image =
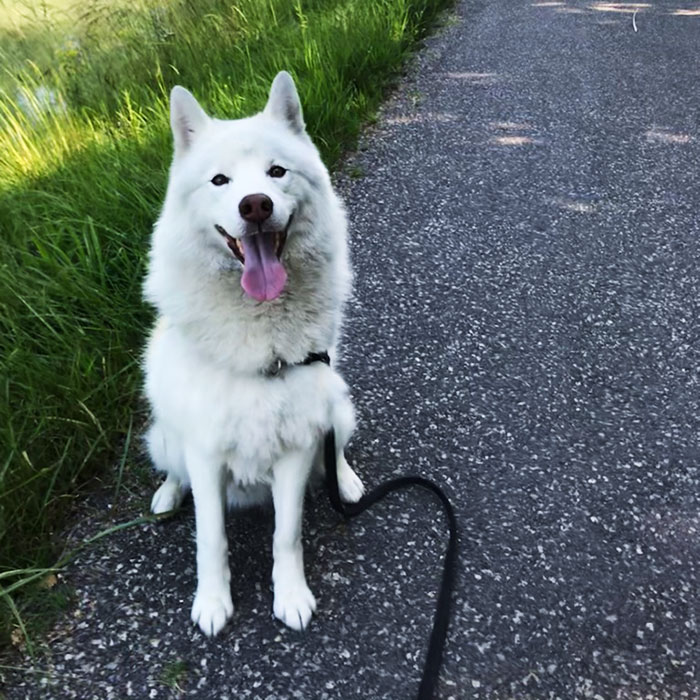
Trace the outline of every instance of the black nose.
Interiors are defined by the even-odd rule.
[[[258,193],[245,196],[239,203],[239,213],[244,219],[251,222],[260,223],[268,218],[271,214],[273,210],[273,202],[267,195]]]

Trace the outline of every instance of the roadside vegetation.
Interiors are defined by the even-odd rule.
[[[64,526],[77,496],[91,476],[112,469],[116,488],[137,454],[138,435],[146,418],[139,400],[141,344],[151,314],[139,298],[149,234],[163,197],[171,151],[167,104],[168,91],[176,82],[189,88],[212,115],[226,117],[247,115],[263,107],[271,80],[279,69],[288,69],[297,81],[308,127],[331,169],[375,110],[411,48],[450,0],[150,0],[21,3],[17,0],[0,0],[0,446],[0,609],[0,645],[28,636],[24,624],[36,604],[37,587],[50,588],[51,573],[43,570],[60,560],[63,546],[56,535]]]

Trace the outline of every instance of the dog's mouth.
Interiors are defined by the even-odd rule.
[[[216,230],[223,236],[229,248],[237,259],[242,263],[244,269],[241,281],[241,285],[247,294],[258,301],[267,301],[275,299],[282,293],[287,279],[287,273],[281,261],[281,257],[286,243],[288,230],[291,222],[291,216],[284,231],[259,231],[253,234],[248,234],[240,238],[234,238],[220,225],[215,225]]]
[[[229,248],[240,262],[245,266],[246,260],[246,256],[244,240],[248,239],[248,246],[254,245],[251,239],[254,239],[256,249],[260,251],[261,247],[267,250],[272,248],[278,260],[280,260],[286,241],[287,235],[287,231],[265,232],[261,232],[239,239],[231,236],[220,226],[216,224],[216,229],[225,239]]]

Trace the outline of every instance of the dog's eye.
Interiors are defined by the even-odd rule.
[[[217,174],[212,178],[211,182],[216,186],[221,186],[227,184],[230,180],[230,178],[222,174]]]
[[[281,178],[286,174],[287,170],[281,166],[273,165],[269,170],[267,174],[271,177],[276,178]]]

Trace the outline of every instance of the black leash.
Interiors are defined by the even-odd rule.
[[[328,492],[333,508],[347,518],[357,516],[390,493],[406,487],[416,485],[431,491],[438,496],[443,505],[447,518],[449,529],[449,540],[445,556],[441,585],[423,673],[418,693],[417,700],[432,700],[439,675],[449,621],[451,597],[456,571],[457,543],[457,525],[452,505],[443,491],[433,482],[425,478],[417,476],[400,477],[382,483],[364,496],[356,503],[343,503],[340,498],[338,487],[336,455],[335,430],[331,428],[326,434],[324,440],[324,460]]]

